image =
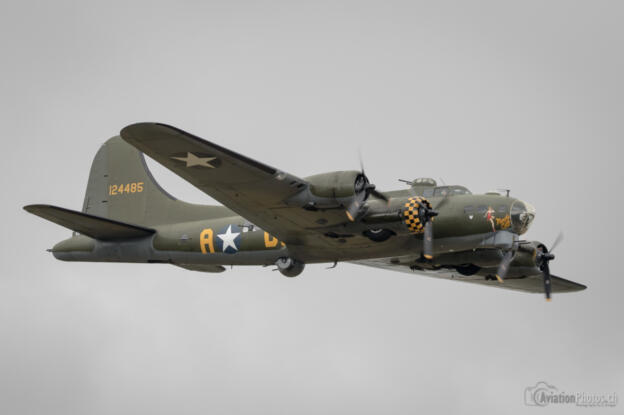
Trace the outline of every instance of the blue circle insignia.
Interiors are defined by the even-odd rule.
[[[233,254],[239,251],[241,236],[241,232],[240,228],[236,225],[227,225],[218,232],[215,239],[215,252],[219,253]]]

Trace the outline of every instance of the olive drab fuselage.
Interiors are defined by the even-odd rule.
[[[274,263],[277,257],[295,255],[303,261],[310,263],[357,260],[363,258],[411,255],[422,249],[422,228],[414,225],[413,209],[415,201],[437,205],[444,199],[444,203],[439,209],[440,215],[433,219],[437,255],[463,249],[465,244],[470,244],[469,236],[478,236],[480,240],[487,239],[484,235],[504,231],[511,231],[515,223],[511,213],[514,205],[526,205],[518,199],[497,194],[476,195],[470,194],[424,197],[416,188],[392,192],[388,202],[371,198],[367,201],[371,219],[356,223],[349,222],[335,226],[328,225],[323,234],[324,244],[313,252],[307,252],[298,245],[287,245],[276,237],[256,226],[240,216],[234,215],[213,219],[197,220],[155,227],[156,233],[143,242],[148,250],[153,250],[154,261],[180,262],[178,258],[199,263],[227,265],[269,265]],[[88,260],[87,252],[93,252],[93,260],[100,260],[90,248],[94,242],[82,236],[86,248],[81,251],[75,238],[60,242],[52,250],[59,259],[74,259],[76,249],[81,252],[82,260]],[[365,236],[366,231],[388,230],[391,236],[380,242]],[[313,212],[323,221],[326,212],[335,215],[335,210],[344,211],[339,207]],[[376,221],[373,214],[377,211],[386,213],[385,221]],[[121,254],[115,253],[120,261],[126,260]],[[515,231],[527,231],[517,227]]]

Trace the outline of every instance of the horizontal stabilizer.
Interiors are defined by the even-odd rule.
[[[55,206],[39,204],[40,205],[30,205],[23,207],[26,211],[84,235],[100,240],[109,241],[144,237],[153,234],[155,230],[100,217]]]

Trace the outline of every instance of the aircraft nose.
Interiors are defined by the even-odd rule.
[[[523,234],[527,231],[531,224],[534,219],[536,212],[534,207],[530,204],[526,202],[520,200],[516,200],[512,205],[511,210],[511,218],[512,230],[519,235]]]

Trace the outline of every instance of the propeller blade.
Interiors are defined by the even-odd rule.
[[[360,166],[360,170],[364,175],[364,164],[363,160],[362,151],[361,147],[358,147],[358,157]]]
[[[501,283],[503,282],[512,261],[515,253],[513,250],[510,250],[505,253],[497,270],[496,276],[497,280]]]
[[[383,200],[387,202],[389,201],[388,197],[386,196],[382,193],[374,189],[372,189],[371,192],[371,194],[378,198]]]
[[[429,219],[424,226],[423,249],[423,256],[429,260],[433,259],[433,225],[431,219]]]
[[[550,252],[552,253],[555,248],[563,239],[563,232],[559,232],[559,233],[552,245],[549,251]]]
[[[363,175],[362,175],[355,185],[356,193],[351,203],[347,208],[345,213],[350,221],[354,222],[358,220],[366,213],[367,209],[365,205],[366,200],[368,197],[369,192],[375,189],[375,186],[369,183],[367,178]]]
[[[551,301],[551,278],[548,261],[547,261],[543,264],[542,268],[543,276],[544,289],[546,300],[547,301]]]
[[[360,208],[360,203],[356,200],[350,205],[349,205],[345,212],[348,218],[351,222],[353,222],[357,219]]]
[[[544,287],[545,296],[547,301],[551,301],[551,277],[549,265],[549,262],[555,258],[555,257],[552,253],[548,251],[546,247],[540,247],[538,251],[538,261],[539,267],[542,272]],[[556,238],[560,240],[560,237]]]

